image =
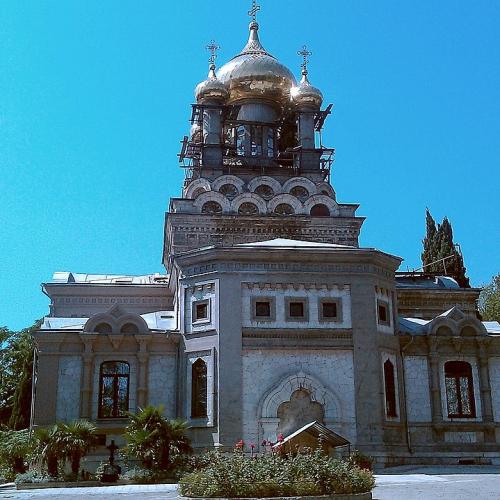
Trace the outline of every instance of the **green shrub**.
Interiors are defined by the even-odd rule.
[[[156,482],[157,478],[155,473],[151,469],[147,469],[139,467],[135,467],[124,472],[121,477],[124,479],[129,480],[136,483],[143,484],[147,484]]]
[[[299,454],[295,456],[290,455],[282,456],[275,454],[268,454],[254,459],[246,457],[240,450],[230,455],[211,454],[210,463],[202,468],[183,477],[178,484],[182,495],[192,497],[260,497],[297,496],[361,493],[370,491],[374,486],[374,479],[371,471],[363,470],[351,463],[330,458],[318,451]]]
[[[51,476],[40,471],[35,469],[34,469],[22,474],[18,474],[15,479],[15,484],[26,483],[37,483],[35,484],[52,482],[58,480]]]

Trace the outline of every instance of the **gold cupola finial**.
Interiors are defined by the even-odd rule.
[[[252,6],[250,10],[249,9],[248,14],[252,19],[252,23],[257,23],[256,18],[257,12],[260,11],[260,5],[258,5],[256,0],[252,0]]]
[[[308,68],[307,66],[309,62],[308,57],[313,53],[308,50],[306,45],[303,45],[302,49],[297,52],[297,55],[301,56],[303,60],[301,67],[302,78],[298,85],[290,90],[292,99],[297,105],[309,107],[320,108],[323,100],[322,92],[317,88],[310,84],[308,77]]]
[[[216,66],[215,63],[217,56],[217,50],[220,49],[220,46],[216,44],[215,40],[211,40],[209,44],[205,48],[210,51],[211,54],[208,61],[209,61],[209,75],[208,73],[209,78],[216,78],[215,71]]]
[[[209,64],[209,70],[207,79],[200,83],[195,90],[195,95],[197,102],[200,102],[208,100],[224,101],[228,96],[228,92],[225,86],[217,77],[215,70],[216,68],[215,61],[217,57],[217,50],[220,48],[213,39],[205,48],[210,51]]]

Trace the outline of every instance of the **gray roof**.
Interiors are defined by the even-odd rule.
[[[415,275],[410,273],[406,275],[400,275],[396,276],[396,283],[398,288],[403,288],[448,289],[460,289],[460,287],[454,279],[448,276]]]
[[[146,322],[150,330],[172,331],[176,330],[177,326],[176,314],[175,311],[158,311],[140,315]],[[89,317],[80,318],[68,317],[70,318],[58,317],[45,317],[40,329],[43,330],[82,330]]]
[[[159,284],[164,282],[168,279],[168,275],[162,275],[158,273],[145,275],[124,275],[102,274],[72,273],[73,272],[54,272],[51,283],[67,283],[90,284],[115,284],[119,285],[124,284],[138,284],[142,285],[147,284]]]

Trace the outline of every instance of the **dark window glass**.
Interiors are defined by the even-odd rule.
[[[121,333],[134,334],[139,333],[138,328],[135,324],[131,323],[125,323],[121,328]]]
[[[208,318],[208,303],[204,302],[205,303],[197,304],[195,306],[195,320],[209,319]]]
[[[448,418],[472,418],[476,416],[474,396],[473,382],[471,365],[469,363],[460,361],[450,361],[445,364],[445,383],[447,400],[448,414]]]
[[[379,304],[378,307],[378,313],[379,321],[382,322],[388,322],[387,307],[383,304]]]
[[[269,301],[257,301],[255,304],[255,316],[258,317],[270,317],[271,315],[271,306]]]
[[[116,418],[125,417],[128,410],[129,388],[129,367],[128,363],[119,361],[110,361],[101,364],[100,375],[100,391],[98,416],[101,418]]]
[[[270,128],[267,131],[267,155],[270,159],[274,157],[274,130]]]
[[[290,215],[294,214],[294,210],[292,206],[288,204],[284,203],[282,203],[277,205],[274,211],[275,214],[280,215]]]
[[[330,216],[330,212],[327,206],[323,204],[319,204],[315,205],[311,208],[310,215],[316,217],[325,217]]]
[[[192,366],[192,387],[191,410],[191,418],[201,418],[207,416],[207,368],[206,364],[202,359],[198,359]]]
[[[263,140],[262,131],[262,127],[258,126],[251,126],[251,156],[262,156],[262,148]]]
[[[94,329],[94,331],[99,333],[106,334],[111,333],[112,331],[112,326],[107,323],[99,323]]]
[[[238,126],[236,130],[236,150],[238,155],[244,156],[245,154],[245,135],[246,135],[244,126]]]
[[[386,413],[387,417],[397,417],[396,404],[395,378],[394,373],[394,367],[391,361],[387,360],[384,364],[384,373],[385,389],[386,409]]]
[[[250,202],[245,202],[240,205],[238,209],[238,213],[244,215],[253,215],[258,213],[259,212],[258,207],[254,204]]]
[[[212,201],[209,201],[203,204],[201,212],[205,214],[221,214],[222,212],[222,208],[220,204],[216,202]]]
[[[304,303],[302,302],[290,302],[289,305],[289,313],[290,317],[303,317],[304,315]]]
[[[322,305],[322,314],[324,318],[336,318],[337,316],[337,303],[333,302],[323,302]]]

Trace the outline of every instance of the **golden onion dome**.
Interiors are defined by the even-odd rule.
[[[217,77],[215,71],[215,64],[211,63],[207,79],[196,86],[195,93],[195,97],[198,103],[205,100],[212,100],[225,101],[229,95],[226,86]]]
[[[295,78],[291,71],[265,50],[259,39],[258,33],[259,25],[254,21],[249,25],[250,31],[248,42],[242,51],[219,69],[217,75],[219,80],[226,85],[229,92],[229,102],[233,103],[240,100],[253,98],[270,100],[275,102],[282,103],[290,99],[290,89],[297,84]]]
[[[308,73],[306,68],[302,72],[302,78],[298,86],[296,86],[291,89],[291,93],[292,101],[296,104],[300,106],[309,106],[317,108],[320,108],[323,101],[323,96],[320,90],[312,85],[310,83],[307,77]]]

